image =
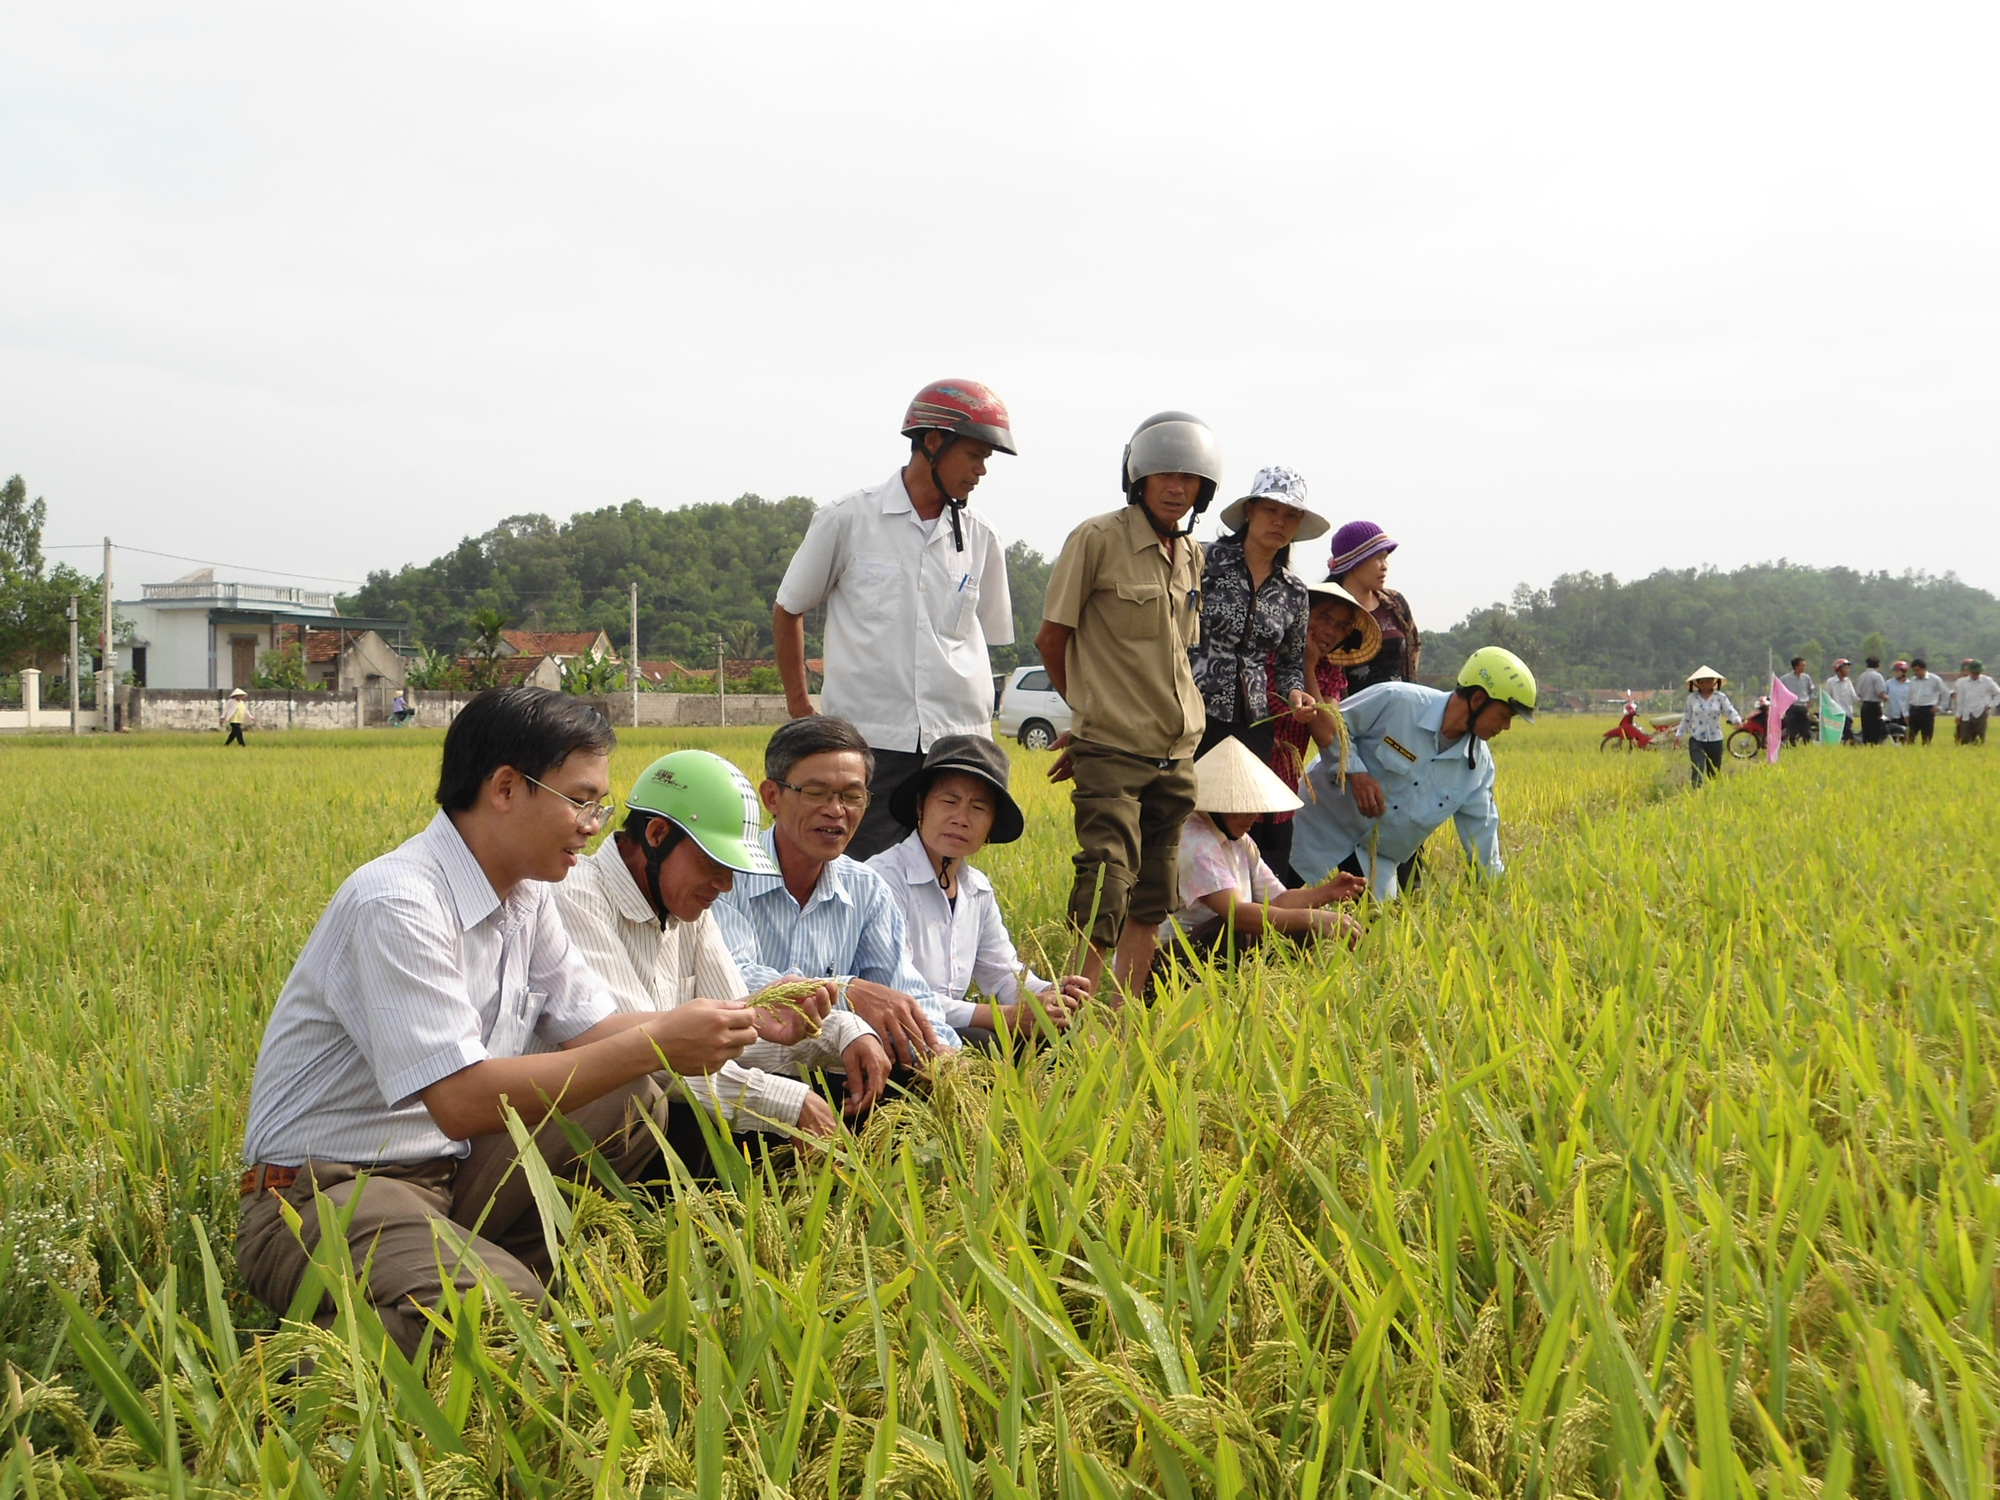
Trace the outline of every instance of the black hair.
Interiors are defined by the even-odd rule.
[[[680,825],[664,815],[647,810],[634,808],[629,811],[619,831],[651,856],[651,851],[657,848],[663,860],[687,834]],[[647,842],[647,828],[655,820],[666,823],[668,832],[656,847]]]
[[[768,741],[765,754],[765,776],[774,781],[786,781],[798,761],[820,754],[838,751],[857,751],[864,758],[866,775],[873,780],[874,758],[866,740],[850,722],[842,718],[823,715],[813,715],[805,718],[794,719],[779,728]]]
[[[1274,554],[1274,568],[1285,569],[1289,567],[1292,545],[1288,542]],[[1243,525],[1226,535],[1223,539],[1239,546],[1244,545],[1247,539],[1248,521],[1247,516]]]
[[[1806,658],[1802,656],[1796,656],[1791,659],[1790,665],[1796,669],[1806,663]]]
[[[435,800],[447,813],[471,809],[489,778],[504,765],[540,780],[562,765],[572,753],[608,754],[615,747],[615,735],[609,722],[581,698],[542,688],[520,685],[489,689],[473,697],[455,717],[446,733]]]
[[[1865,667],[1872,669],[1879,668],[1880,662],[1880,658],[1875,656],[1869,656],[1865,658]]]
[[[1928,671],[1927,661],[1922,656],[1911,658],[1910,665],[1912,669],[1921,667]]]

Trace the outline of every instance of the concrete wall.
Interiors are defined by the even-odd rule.
[[[247,701],[250,730],[319,729],[353,729],[364,726],[364,692],[293,692],[252,689]],[[124,726],[134,730],[215,732],[220,724],[226,694],[204,689],[156,689],[128,690]]]
[[[379,680],[350,691],[313,691],[251,690],[247,702],[251,730],[376,728],[386,726],[394,685]],[[118,727],[150,731],[216,732],[220,723],[226,693],[203,689],[123,689],[119,693]],[[640,693],[639,727],[712,727],[721,722],[715,695]],[[727,726],[776,726],[790,717],[783,695],[731,695],[726,702]],[[416,713],[415,728],[445,728],[474,694],[467,691],[409,691],[405,697]],[[618,694],[611,697],[586,699],[617,727],[631,727],[631,695]],[[58,712],[45,704],[40,711],[40,727],[50,727]],[[0,715],[0,728],[6,728],[25,714]],[[60,727],[67,728],[67,707],[60,709]]]

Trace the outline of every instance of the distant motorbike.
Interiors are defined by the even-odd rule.
[[[1639,711],[1637,704],[1628,702],[1618,723],[1601,736],[1599,751],[1616,748],[1628,751],[1656,748],[1671,739],[1671,731],[1679,722],[1681,715],[1667,715],[1655,716],[1651,719],[1652,731],[1642,728],[1637,722]]]

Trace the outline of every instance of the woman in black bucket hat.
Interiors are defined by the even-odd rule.
[[[947,1021],[973,1045],[993,1045],[1003,1024],[1008,1035],[1036,1029],[1035,1009],[1023,1005],[1024,988],[1059,1032],[1090,993],[1082,976],[1068,976],[1060,984],[1035,976],[1018,958],[989,879],[967,862],[989,843],[1011,843],[1023,833],[1024,819],[1009,790],[1009,761],[1003,748],[983,736],[951,735],[934,742],[920,771],[893,792],[889,809],[899,824],[912,830],[907,838],[866,862],[884,877],[904,914],[910,958],[942,1002]],[[969,997],[974,986],[993,1002],[975,1004]]]

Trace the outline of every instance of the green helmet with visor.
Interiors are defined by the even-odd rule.
[[[773,876],[781,873],[760,842],[761,809],[755,789],[742,771],[721,756],[702,750],[680,750],[658,758],[641,772],[626,800],[630,811],[648,813],[670,820],[716,862],[739,873]]]

